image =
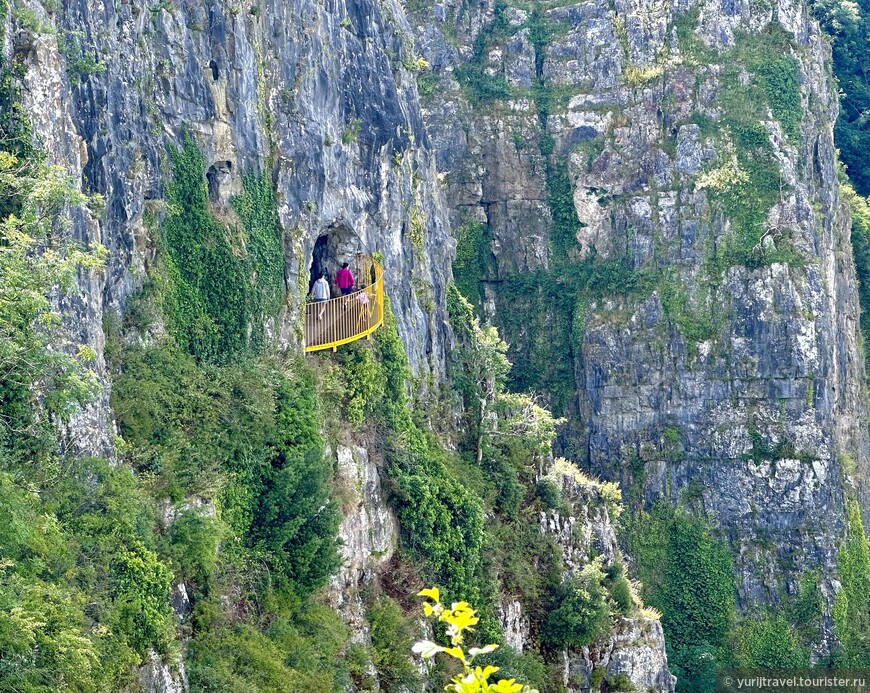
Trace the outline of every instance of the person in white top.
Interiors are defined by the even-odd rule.
[[[318,280],[314,284],[312,293],[314,301],[319,302],[328,300],[330,297],[330,288],[328,282],[325,271]]]

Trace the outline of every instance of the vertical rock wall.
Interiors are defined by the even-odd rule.
[[[66,310],[77,339],[102,353],[102,313],[119,313],[130,295],[140,287],[154,250],[154,231],[146,226],[146,216],[162,214],[163,188],[171,167],[167,151],[189,132],[205,155],[210,194],[219,213],[241,189],[244,174],[265,172],[275,182],[285,235],[286,281],[290,295],[277,331],[284,345],[300,343],[300,306],[308,287],[312,251],[319,236],[329,234],[338,253],[383,253],[387,288],[415,373],[443,377],[445,340],[443,294],[453,247],[435,174],[434,163],[417,102],[413,46],[401,7],[392,2],[266,2],[245,6],[230,2],[82,2],[61,2],[56,12],[47,12],[39,2],[22,2],[22,7],[38,19],[39,29],[23,28],[9,16],[5,51],[24,55],[24,105],[50,161],[61,163],[86,190],[104,195],[107,211],[102,219],[76,217],[71,230],[82,241],[100,241],[111,251],[104,275],[82,279],[79,296]],[[106,452],[110,419],[104,402],[79,429],[90,437],[84,448]]]
[[[409,3],[420,50],[433,66],[431,95],[422,98],[456,227],[473,219],[485,226],[477,271],[487,311],[509,341],[522,386],[553,391],[561,382],[568,390],[563,448],[579,465],[639,491],[648,504],[661,497],[708,512],[732,545],[741,605],[774,604],[796,591],[801,573],[821,566],[824,592],[830,606],[839,541],[844,527],[844,487],[850,474],[863,477],[867,458],[856,282],[849,240],[850,217],[839,199],[832,128],[838,108],[828,46],[804,2],[588,2],[443,2],[430,9]],[[564,280],[592,263],[618,278],[602,290],[576,292]],[[781,75],[794,70],[788,98],[770,88],[768,65],[784,58]],[[517,286],[539,287],[549,281],[552,287],[542,300],[525,300]],[[754,147],[770,165],[766,183],[744,147]],[[729,245],[754,234],[740,258],[728,257]],[[576,217],[567,235],[559,206]],[[758,139],[746,145],[750,129]]]

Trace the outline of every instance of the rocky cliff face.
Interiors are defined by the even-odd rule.
[[[598,669],[600,679],[616,687],[622,676],[637,690],[673,693],[676,680],[669,670],[663,630],[657,614],[651,615],[647,609],[636,616],[618,618],[613,631],[606,637],[576,651],[564,651],[564,684],[569,692],[578,692],[592,688]],[[563,460],[557,460],[546,476],[557,485],[568,504],[568,513],[552,511],[541,514],[541,533],[555,538],[569,575],[576,575],[589,561],[591,555],[601,556],[605,565],[614,565],[622,560],[611,513],[618,513],[620,508],[608,503],[599,483],[592,481]]]
[[[418,57],[403,8],[394,0],[332,3],[266,1],[255,4],[178,2],[123,3],[64,2],[50,9],[35,0],[22,0],[6,17],[4,52],[23,67],[23,105],[50,163],[63,167],[78,186],[105,197],[105,213],[70,211],[70,232],[81,242],[100,242],[110,250],[106,271],[80,276],[76,293],[60,304],[73,344],[89,344],[97,354],[94,367],[104,387],[100,398],[72,418],[67,432],[81,453],[114,458],[114,424],[105,359],[105,325],[124,313],[129,299],[143,286],[156,256],[156,222],[166,213],[166,185],[171,167],[169,152],[189,135],[204,154],[212,213],[232,220],[231,198],[242,191],[245,175],[264,174],[275,186],[284,241],[286,301],[278,318],[267,326],[277,345],[292,352],[300,347],[300,308],[307,292],[313,253],[318,242],[330,264],[356,253],[382,253],[387,290],[420,395],[444,382],[451,335],[445,319],[445,289],[455,248],[430,135],[419,108],[416,73],[427,68]],[[385,505],[377,468],[364,448],[337,448],[336,481],[347,490],[342,536],[344,565],[334,579],[329,594],[360,642],[367,642],[367,626],[359,592],[391,556],[396,540],[395,520]],[[566,684],[579,685],[599,666],[655,690],[672,690],[659,625],[649,619],[626,619],[607,643],[567,660]],[[540,235],[536,242],[504,236],[503,242],[516,244],[499,261],[514,257],[521,268],[547,267],[546,226],[536,221],[544,194],[541,179],[529,171],[528,180],[539,185],[537,200],[521,201],[530,193],[520,181],[503,211]],[[168,666],[154,654],[139,676],[146,691],[174,691],[186,688],[183,665]],[[601,533],[599,550],[616,554],[613,529],[606,517],[570,519],[581,536]],[[513,601],[504,605],[508,641],[522,650],[529,638],[509,623],[523,621],[521,603]],[[503,148],[485,153],[491,166],[510,166]],[[545,533],[569,520],[554,517],[541,520]],[[447,143],[453,136],[435,127],[436,141]],[[530,80],[536,65],[517,66]],[[577,549],[566,536],[566,557]],[[455,151],[455,161],[466,162],[465,151]],[[185,596],[179,609],[188,614],[190,605]]]
[[[215,214],[232,217],[231,200],[248,174],[265,174],[275,186],[284,238],[286,305],[268,328],[281,348],[299,349],[300,314],[316,246],[330,264],[356,253],[383,253],[387,290],[420,392],[444,383],[451,336],[445,320],[445,292],[457,229],[463,282],[511,344],[517,387],[541,390],[567,415],[559,446],[583,467],[619,481],[637,511],[660,499],[708,516],[731,546],[741,609],[787,603],[805,576],[820,568],[825,617],[813,650],[821,658],[832,650],[838,554],[852,482],[864,477],[868,460],[857,305],[847,212],[839,201],[832,127],[837,109],[827,46],[803,1],[766,2],[444,2],[350,1],[98,3],[72,0],[50,10],[35,0],[21,0],[5,18],[4,55],[23,66],[23,105],[50,162],[62,165],[85,190],[105,196],[105,213],[70,212],[71,232],[82,241],[100,241],[111,251],[105,273],[81,276],[77,294],[61,302],[72,342],[94,347],[98,375],[106,382],[104,322],[119,317],[155,259],[155,220],[164,215],[170,149],[189,134],[205,155],[210,201]],[[333,583],[333,600],[366,639],[359,591],[391,553],[396,530],[379,491],[378,470],[361,448],[337,450],[338,476],[357,490],[342,527],[346,564]],[[567,657],[566,685],[583,685],[596,667],[660,691],[672,688],[657,622],[629,618],[608,641]],[[542,517],[542,530],[559,538],[568,568],[581,569],[590,545],[610,562],[617,553],[612,525],[598,510]],[[114,427],[107,386],[97,400],[72,420],[68,433],[81,452],[112,457]],[[508,643],[522,650],[529,640],[521,602],[509,598],[500,608]],[[144,674],[152,689],[179,685],[160,667]]]
[[[307,292],[313,248],[319,237],[328,236],[328,259],[334,263],[357,252],[383,254],[388,290],[415,373],[443,377],[446,334],[442,307],[452,245],[416,93],[412,44],[401,8],[394,3],[355,2],[327,8],[317,3],[262,3],[244,6],[231,3],[63,3],[57,12],[48,13],[39,2],[24,2],[7,17],[6,52],[24,56],[24,105],[51,161],[67,167],[73,179],[105,197],[105,218],[77,219],[73,227],[79,239],[101,241],[111,252],[105,275],[83,280],[79,297],[67,310],[77,339],[101,349],[103,313],[118,313],[142,282],[155,242],[144,221],[148,214],[160,213],[169,161],[168,148],[189,132],[205,154],[210,195],[215,206],[229,208],[229,197],[241,192],[243,175],[266,172],[277,185],[280,221],[286,230],[286,279],[290,299],[275,331],[283,344],[299,344],[299,308]],[[76,429],[88,438],[83,447],[106,453],[109,415],[104,401]],[[26,28],[15,17],[33,18]]]
[[[569,416],[561,440],[566,454],[649,503],[662,498],[709,514],[732,545],[741,607],[780,603],[796,593],[801,573],[820,567],[828,609],[835,593],[837,550],[844,527],[844,479],[863,472],[867,458],[856,286],[849,242],[849,214],[839,200],[832,127],[838,109],[828,47],[804,2],[591,2],[443,2],[428,8],[409,2],[418,49],[433,66],[423,112],[446,183],[454,226],[467,229],[472,287],[480,280],[480,303],[511,345],[519,387],[545,391]],[[829,620],[818,649],[830,650]]]

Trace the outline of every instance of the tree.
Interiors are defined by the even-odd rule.
[[[53,447],[46,419],[52,417],[65,418],[75,406],[90,397],[96,388],[96,377],[86,364],[96,356],[89,347],[80,346],[74,356],[68,349],[50,349],[49,344],[63,344],[59,317],[49,297],[54,290],[66,291],[72,288],[77,272],[99,269],[106,256],[106,249],[96,243],[86,248],[72,241],[65,227],[65,211],[75,206],[98,203],[98,199],[82,194],[61,167],[44,165],[39,159],[21,159],[9,150],[10,143],[0,141],[0,209],[4,215],[0,220],[0,353],[0,462],[43,459]]]

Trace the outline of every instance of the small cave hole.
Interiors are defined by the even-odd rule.
[[[216,61],[212,59],[209,64],[210,70],[211,68],[212,76],[214,81],[218,81],[220,77],[220,73],[218,65]]]
[[[220,186],[232,172],[232,161],[217,161],[210,166],[206,174],[209,199],[216,204],[220,199]]]

